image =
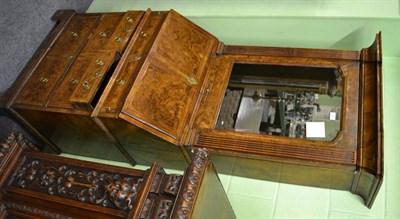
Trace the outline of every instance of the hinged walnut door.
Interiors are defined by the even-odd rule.
[[[212,50],[215,48],[218,41],[215,37],[205,31],[174,11],[171,10],[168,14],[155,40],[132,88],[127,97],[121,113],[120,117],[174,144],[181,144],[182,138],[188,130],[188,124],[190,123],[193,112],[196,108],[198,98]],[[142,37],[148,37],[146,33],[142,33]]]

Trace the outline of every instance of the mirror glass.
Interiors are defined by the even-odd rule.
[[[292,138],[304,138],[316,140],[330,141],[335,138],[340,129],[340,124],[342,103],[343,81],[338,70],[334,68],[324,68],[293,66],[252,64],[242,64],[236,63],[233,68],[230,79],[219,114],[216,129],[223,130],[230,130],[240,132],[248,132],[269,135],[284,136]]]

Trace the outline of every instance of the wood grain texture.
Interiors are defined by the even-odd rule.
[[[382,78],[382,48],[381,33],[377,33],[375,42],[368,48],[361,50],[361,79],[360,94],[361,102],[360,113],[361,117],[359,121],[359,140],[357,167],[357,173],[351,191],[363,197],[367,207],[371,208],[377,194],[383,181],[384,171],[384,156],[383,139],[384,132],[383,127],[383,111]]]
[[[96,107],[93,112],[92,116],[113,117],[118,117],[126,97],[136,78],[141,66],[146,58],[151,46],[155,39],[163,21],[165,18],[166,13],[154,12],[148,10],[142,19],[127,48],[108,83]],[[117,80],[124,80],[125,84],[121,86],[116,83]],[[141,33],[146,33],[146,37],[143,37]]]
[[[149,131],[160,136],[174,144],[179,144],[187,122],[192,115],[191,113],[197,101],[197,96],[200,90],[204,78],[205,68],[208,62],[210,52],[216,42],[215,38],[172,10],[167,17],[131,90],[127,97],[126,102],[122,110],[123,114],[120,117]],[[156,87],[152,86],[155,82],[158,86]]]
[[[59,81],[75,59],[78,53],[82,47],[90,32],[98,18],[98,16],[90,16],[78,15],[73,17],[60,35],[56,43],[54,43],[47,53],[42,61],[35,67],[34,72],[29,75],[29,79],[25,82],[20,94],[16,100],[16,103],[39,106],[44,106],[44,105],[50,97],[53,91],[60,82]]]

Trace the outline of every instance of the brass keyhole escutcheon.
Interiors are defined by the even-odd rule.
[[[117,36],[118,37],[116,37],[113,39],[117,42],[121,42],[122,40],[122,38]]]
[[[99,35],[104,38],[108,36],[108,33],[106,32],[100,32]]]
[[[197,82],[194,76],[189,76],[187,77],[187,81],[188,81],[190,85],[196,85],[197,83]]]
[[[128,33],[132,30],[130,28],[126,28],[125,27],[124,32]]]
[[[78,37],[78,33],[73,31],[72,30],[71,35],[74,37]]]
[[[127,22],[132,23],[135,21],[133,18],[127,17],[126,20]]]
[[[89,90],[90,89],[90,85],[89,85],[88,81],[84,81],[82,85],[84,88],[84,89]]]
[[[141,59],[141,56],[139,55],[135,55],[133,58],[134,61],[137,61]]]
[[[105,63],[101,60],[97,60],[95,61],[96,65],[101,66],[105,65],[103,64]]]
[[[146,37],[147,35],[147,33],[143,31],[142,31],[138,34],[142,37]]]
[[[117,79],[116,82],[117,84],[122,86],[123,85],[124,85],[126,81],[121,79]]]
[[[72,79],[70,82],[73,84],[78,84],[79,82],[79,80],[77,79]]]
[[[46,77],[41,77],[39,81],[42,83],[46,83],[50,80]]]

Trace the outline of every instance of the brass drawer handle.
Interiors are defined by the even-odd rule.
[[[197,82],[194,76],[187,76],[187,79],[190,85],[196,85],[197,83]]]
[[[127,22],[132,23],[135,21],[133,18],[127,17],[126,20]]]
[[[124,85],[126,81],[121,79],[117,79],[116,82],[117,84],[122,86],[123,85]]]
[[[144,31],[142,31],[138,34],[142,37],[146,37],[147,35],[148,34]]]
[[[97,77],[103,76],[101,75],[103,74],[99,71],[97,71],[93,74]]]
[[[116,110],[110,107],[107,107],[106,110],[107,113],[115,113],[116,111]]]
[[[65,58],[69,59],[74,58],[72,57],[74,56],[69,53],[68,52],[65,56]]]
[[[103,64],[105,63],[101,60],[97,60],[95,61],[96,65],[101,66],[105,65]]]
[[[139,55],[135,55],[133,58],[134,61],[137,61],[141,59],[141,56]]]
[[[42,83],[46,83],[50,80],[46,77],[41,77],[39,81]]]
[[[77,37],[78,35],[78,33],[73,31],[71,31],[71,35],[74,37]]]
[[[108,33],[106,32],[100,32],[99,35],[104,38],[108,36]]]
[[[90,85],[89,85],[88,81],[84,81],[82,85],[83,85],[84,89],[89,90],[90,89]]]
[[[121,42],[122,40],[122,38],[117,36],[118,37],[116,37],[113,39],[117,42]]]
[[[130,28],[126,28],[125,27],[124,32],[128,33],[132,30]]]
[[[70,82],[73,84],[78,84],[79,82],[79,80],[77,79],[72,79]]]

